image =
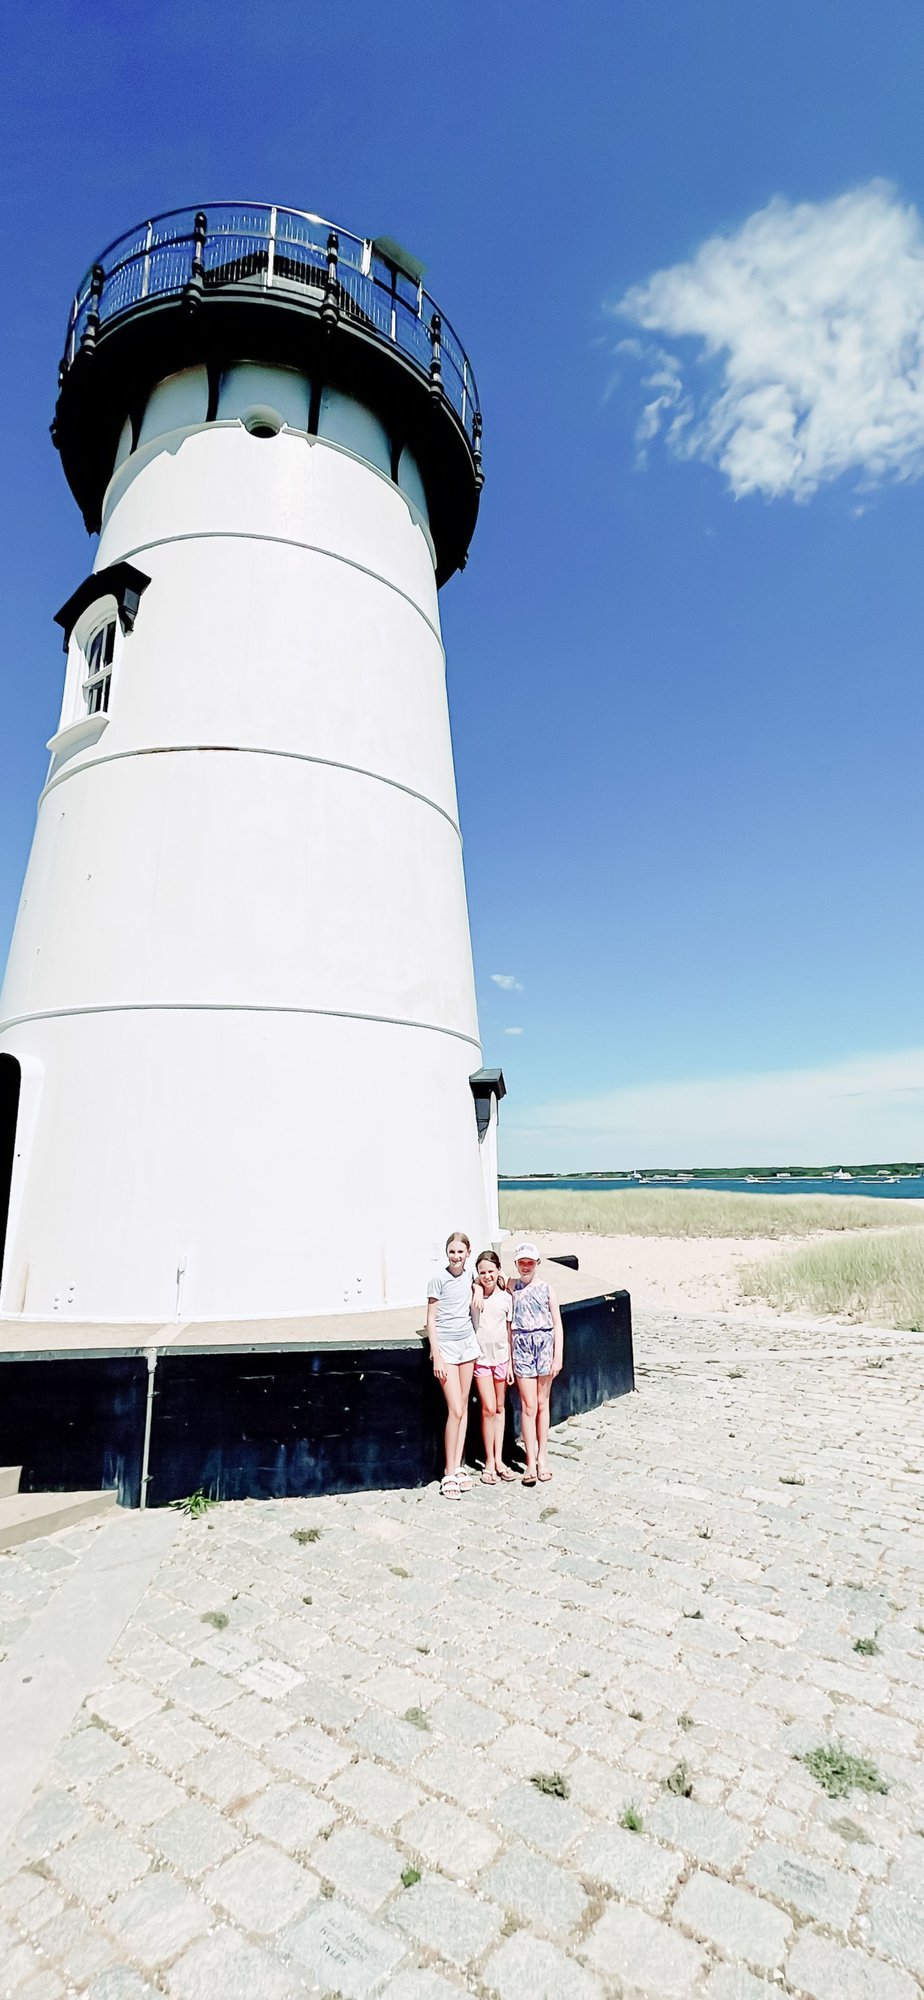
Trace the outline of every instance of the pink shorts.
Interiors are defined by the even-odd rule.
[[[499,1363],[493,1363],[481,1357],[475,1363],[475,1374],[492,1375],[496,1381],[506,1382],[508,1371],[508,1363],[504,1361]]]

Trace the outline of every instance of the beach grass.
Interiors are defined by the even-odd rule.
[[[758,1194],[704,1190],[639,1189],[604,1191],[543,1189],[500,1192],[501,1225],[512,1231],[550,1231],[607,1236],[704,1237],[776,1239],[828,1231],[849,1232],[924,1227],[924,1203],[836,1195]]]
[[[829,1314],[903,1330],[924,1331],[924,1234],[917,1229],[901,1229],[885,1235],[858,1235],[815,1243],[744,1268],[739,1277],[743,1295],[763,1299],[781,1311]]]

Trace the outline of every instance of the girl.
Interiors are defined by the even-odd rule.
[[[471,1244],[463,1232],[453,1231],[446,1243],[447,1267],[430,1279],[427,1290],[427,1332],[434,1372],[443,1389],[448,1411],[445,1432],[445,1471],[440,1490],[446,1498],[459,1499],[462,1492],[471,1490],[471,1478],[461,1469],[474,1362],[480,1352],[472,1321],[472,1279],[465,1266]]]
[[[510,1352],[510,1326],[512,1303],[501,1272],[500,1259],[492,1249],[481,1253],[476,1261],[476,1280],[473,1292],[471,1315],[478,1337],[481,1351],[474,1365],[474,1378],[481,1402],[485,1460],[482,1482],[490,1484],[514,1480],[517,1475],[503,1463],[506,1386],[514,1380]]]
[[[523,1242],[515,1252],[516,1275],[511,1286],[513,1308],[511,1338],[512,1363],[520,1399],[522,1433],[527,1462],[522,1484],[529,1486],[552,1479],[547,1460],[551,1382],[563,1366],[563,1329],[559,1305],[552,1286],[536,1277],[539,1258],[535,1244]]]

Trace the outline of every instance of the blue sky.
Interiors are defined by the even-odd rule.
[[[920,913],[924,471],[924,32],[917,4],[805,0],[630,0],[575,9],[393,4],[106,4],[38,1],[9,17],[3,183],[5,238],[4,718],[0,738],[0,956],[12,924],[63,664],[52,614],[89,567],[87,540],[47,436],[69,294],[96,249],[149,211],[222,197],[277,199],[412,246],[474,359],[484,406],[487,485],[469,569],[442,594],[484,1052],[508,1077],[502,1157],[507,1169],[924,1154],[924,951]]]

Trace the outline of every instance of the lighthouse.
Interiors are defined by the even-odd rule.
[[[67,658],[62,701],[0,1003],[0,1314],[36,1319],[161,1323],[370,1311],[417,1301],[449,1228],[465,1228],[477,1249],[497,1236],[496,1121],[503,1076],[482,1066],[437,592],[465,564],[482,486],[480,409],[472,367],[449,323],[424,290],[422,266],[392,240],[360,238],[311,214],[268,205],[207,205],[149,220],[101,253],[72,301],[53,434],[70,488],[97,543],[95,564],[56,613]]]

